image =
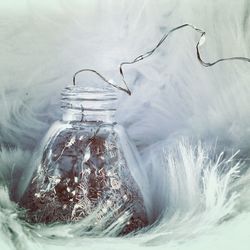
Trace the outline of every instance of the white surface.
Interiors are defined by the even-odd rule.
[[[130,249],[249,249],[250,240],[249,229],[250,225],[249,172],[243,172],[242,177],[236,182],[231,178],[236,171],[217,172],[216,161],[221,151],[227,151],[226,160],[240,148],[240,152],[236,157],[247,159],[246,163],[238,166],[242,169],[248,167],[250,128],[249,102],[250,98],[250,64],[242,62],[227,62],[211,68],[203,68],[196,59],[195,50],[198,35],[189,29],[174,33],[155,55],[136,65],[126,67],[125,74],[133,93],[130,98],[123,94],[116,119],[126,127],[129,134],[142,152],[142,161],[149,176],[152,204],[152,208],[159,212],[166,203],[169,210],[165,213],[160,225],[153,227],[151,231],[136,238],[126,239],[76,237],[73,233],[74,227],[37,228],[29,232],[24,224],[15,217],[15,208],[9,202],[5,192],[1,190],[0,203],[0,245],[2,250],[15,249]],[[59,100],[61,89],[70,83],[73,73],[81,68],[95,68],[108,78],[120,82],[117,66],[121,61],[128,60],[149,50],[157,43],[165,31],[186,22],[191,23],[207,32],[206,42],[201,51],[203,58],[209,61],[228,56],[250,56],[249,37],[249,1],[218,0],[204,1],[197,0],[183,1],[172,0],[104,1],[11,0],[7,1],[0,1],[0,143],[5,146],[0,153],[1,183],[11,181],[11,168],[25,168],[34,148],[38,144],[50,125],[61,116]],[[97,81],[90,74],[82,78],[83,84]],[[52,234],[63,237],[50,240],[43,238]],[[205,180],[202,185],[201,170],[207,169]],[[230,199],[233,191],[240,195],[237,199]],[[232,168],[237,162],[223,163]],[[12,146],[16,147],[14,152],[7,150]],[[198,154],[199,140],[202,141]],[[190,139],[182,141],[183,136]],[[226,214],[227,222],[222,220]]]

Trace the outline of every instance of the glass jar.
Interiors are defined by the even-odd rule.
[[[62,121],[57,121],[50,129],[44,139],[42,146],[42,155],[37,161],[37,166],[26,189],[20,201],[20,205],[27,209],[27,220],[32,223],[74,222],[92,214],[96,214],[95,224],[101,223],[106,228],[123,216],[125,223],[121,233],[126,234],[147,225],[147,216],[142,194],[136,179],[136,173],[139,163],[136,154],[136,150],[131,143],[123,127],[115,122],[115,114],[117,103],[117,95],[113,88],[109,87],[103,88],[86,88],[74,86],[65,87],[61,95],[63,114]]]

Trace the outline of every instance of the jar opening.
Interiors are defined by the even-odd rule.
[[[116,91],[112,88],[108,87],[103,88],[85,87],[74,86],[70,86],[65,88],[62,92],[61,97],[61,107],[63,111],[63,121],[95,121],[114,122],[114,116],[116,111],[117,103],[117,95]]]

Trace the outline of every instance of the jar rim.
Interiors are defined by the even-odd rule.
[[[94,87],[68,86],[62,91],[61,96],[61,107],[63,111],[63,120],[71,121],[76,120],[113,120],[114,115],[116,111],[117,105],[117,91],[116,91],[108,86],[102,87],[104,88]]]

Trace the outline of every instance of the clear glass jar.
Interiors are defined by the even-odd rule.
[[[96,213],[96,223],[104,223],[106,228],[126,214],[126,222],[121,233],[125,234],[147,225],[147,217],[142,194],[136,180],[136,172],[139,165],[135,149],[131,143],[123,127],[115,122],[115,114],[117,102],[117,95],[113,88],[86,88],[71,86],[64,89],[62,93],[62,100],[63,118],[52,126],[45,137],[42,147],[42,156],[38,159],[35,171],[20,202],[21,206],[27,208],[27,221],[34,223],[45,223],[78,221],[87,216]]]

